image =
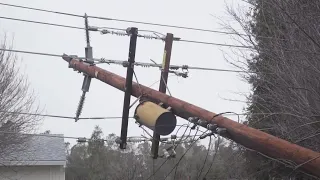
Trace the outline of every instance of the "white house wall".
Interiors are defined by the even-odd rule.
[[[65,171],[63,166],[16,166],[14,167],[0,167],[0,179],[3,180],[65,180]]]

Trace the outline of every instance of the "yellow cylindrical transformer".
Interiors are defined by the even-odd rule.
[[[156,132],[157,134],[162,135],[167,135],[171,133],[175,129],[176,125],[177,122],[176,117],[172,112],[152,102],[148,101],[142,101],[137,107],[135,111],[135,116],[138,122]]]

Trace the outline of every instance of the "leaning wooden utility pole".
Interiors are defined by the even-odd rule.
[[[152,101],[161,102],[168,106],[170,106],[175,114],[185,119],[189,119],[191,117],[197,117],[211,124],[215,124],[222,128],[226,128],[226,134],[222,134],[222,136],[230,139],[246,147],[266,155],[275,159],[279,159],[295,163],[297,166],[294,168],[300,168],[316,176],[320,177],[320,153],[311,150],[297,145],[258,130],[236,122],[232,120],[201,108],[194,105],[170,96],[145,86],[134,83],[132,85],[132,95],[136,97],[144,96]],[[85,63],[66,55],[62,58],[69,63],[69,67],[81,72],[85,73],[93,78],[96,78],[124,92],[126,79],[120,76],[95,66],[91,66]],[[201,125],[206,128],[208,126]]]
[[[165,45],[163,59],[162,65],[161,72],[160,80],[159,91],[163,93],[166,93],[167,87],[167,83],[169,71],[169,67],[170,63],[171,55],[173,40],[173,34],[169,33],[167,33],[165,40]],[[155,130],[153,133],[153,138],[151,150],[154,160],[158,158],[159,142],[160,136]]]

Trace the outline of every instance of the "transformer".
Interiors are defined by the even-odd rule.
[[[137,107],[136,108],[135,113],[135,117],[138,122],[143,125],[156,132],[157,134],[162,135],[168,135],[173,132],[175,128],[177,123],[176,116],[170,111],[150,101],[141,101]]]

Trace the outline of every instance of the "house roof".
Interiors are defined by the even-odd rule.
[[[5,152],[1,153],[0,162],[20,162],[19,165],[22,162],[37,162],[32,165],[50,165],[50,164],[54,165],[58,165],[57,162],[63,162],[63,164],[59,163],[62,165],[65,163],[66,159],[65,147],[64,142],[63,135],[58,135],[50,136],[42,136],[44,135],[36,136],[36,135],[25,137],[25,142],[20,144],[11,145],[11,147],[5,148]]]

